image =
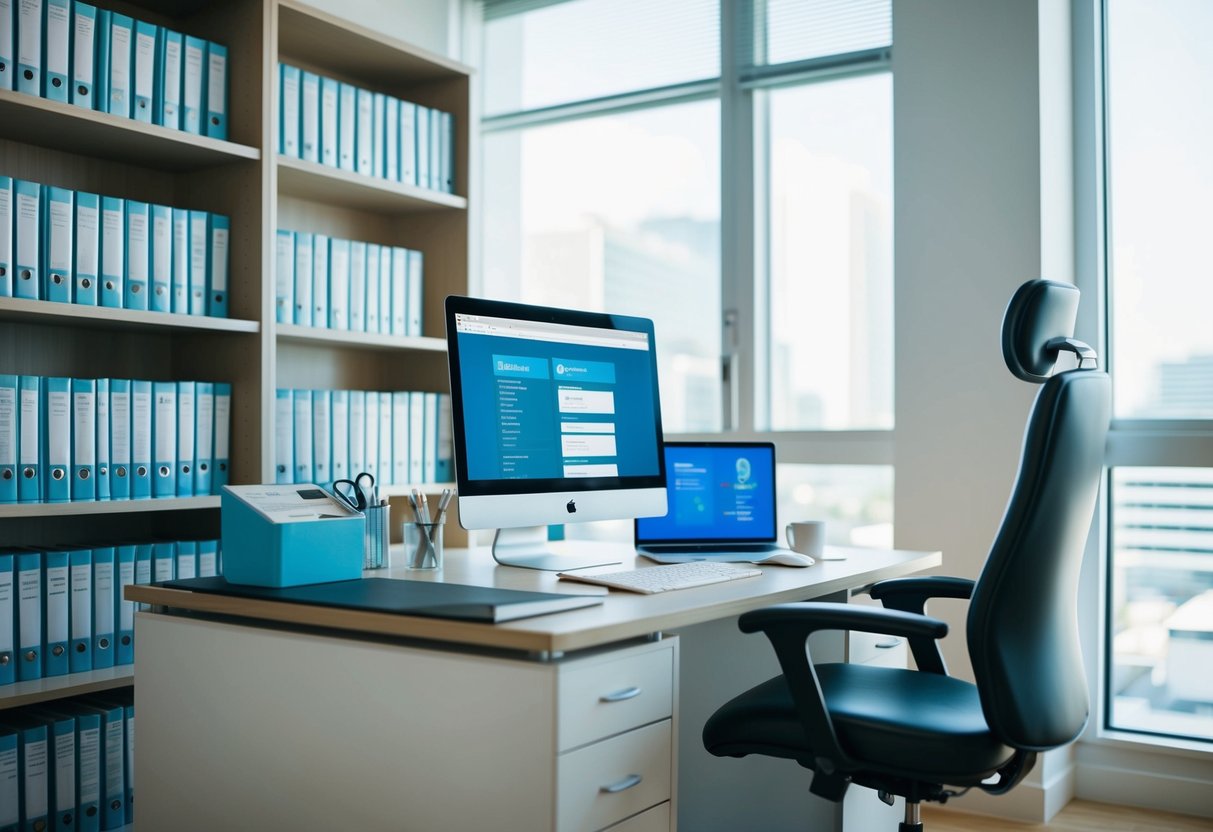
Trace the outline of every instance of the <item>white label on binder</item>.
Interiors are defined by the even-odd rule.
[[[56,771],[55,782],[55,795],[56,807],[75,806],[76,790],[76,744],[74,734],[67,734],[58,737],[55,746],[55,767]]]
[[[171,283],[172,258],[172,225],[169,216],[171,212],[166,210],[159,212],[154,212],[154,218],[152,222],[153,250],[152,276],[155,281],[166,284]]]
[[[43,0],[18,0],[18,63],[37,68],[41,67],[41,7]]]
[[[98,621],[108,623],[114,621],[114,587],[113,578],[114,566],[112,562],[105,562],[95,564],[94,575],[94,608],[95,616]]]
[[[113,24],[111,28],[111,88],[115,90],[128,91],[130,78],[130,40],[132,33],[131,28],[125,25]]]
[[[96,456],[99,466],[98,476],[102,476],[107,472],[103,466],[110,458],[110,395],[108,391],[108,385],[98,381],[97,385],[99,389],[96,398],[95,434],[96,438]],[[106,392],[101,391],[102,386],[106,387]]]
[[[0,391],[0,465],[15,465],[17,460],[16,447],[17,442],[16,395],[16,389],[11,387],[2,387]]]
[[[91,578],[92,568],[91,563],[75,564],[70,567],[71,595],[71,633],[73,639],[84,638],[89,638],[91,634],[92,608]]]
[[[111,451],[111,463],[115,465],[124,464],[128,465],[131,461],[130,410],[130,393],[124,392],[112,392],[110,399],[110,413],[112,429],[110,433]]]
[[[66,564],[62,566],[48,567],[45,572],[46,586],[46,638],[47,642],[65,642],[69,640],[67,607],[70,601],[68,590],[69,568]]]
[[[229,460],[230,428],[230,418],[231,396],[216,394],[214,402],[214,450],[213,459],[218,460]]]
[[[121,211],[102,210],[102,272],[108,277],[124,275],[124,255],[122,217]]]
[[[4,621],[0,623],[0,652],[12,652],[16,646],[14,629],[12,625],[13,593],[13,574],[11,570],[0,572],[0,607],[5,613]],[[1,815],[0,820],[4,820]]]
[[[28,259],[30,253],[38,252],[39,234],[39,198],[33,195],[17,193],[16,198],[16,208],[17,250],[24,259]],[[27,262],[20,265],[38,265]]]
[[[136,36],[135,55],[135,95],[151,100],[153,93],[155,58],[155,36],[139,32]]]
[[[197,395],[196,414],[196,441],[197,457],[203,459],[211,459],[213,448],[214,409],[214,394]]]
[[[226,83],[226,57],[219,54],[210,54],[208,69],[208,109],[212,112],[222,114],[224,110]]]
[[[131,457],[131,462],[138,462],[151,463],[151,394],[147,392],[132,392],[131,397],[132,404]]]
[[[100,801],[100,728],[80,729],[78,734],[79,752],[79,805]]]
[[[93,82],[94,70],[94,31],[95,21],[93,17],[81,14],[76,14],[75,19],[73,66],[73,81],[91,86]]]
[[[213,240],[211,285],[212,291],[226,291],[227,285],[229,230],[225,228],[215,228],[213,232]]]
[[[293,400],[291,395],[277,397],[275,401],[275,466],[285,466],[292,459],[293,447],[293,433],[291,429],[293,425]]]
[[[70,203],[58,200],[49,200],[50,237],[48,251],[49,268],[54,271],[71,272],[71,238],[72,208]]]
[[[133,630],[134,603],[123,600],[119,605],[119,629],[127,631]],[[119,586],[124,587],[134,583],[135,563],[131,561],[123,561],[118,564],[119,574]],[[128,784],[131,779],[128,775]]]
[[[35,742],[25,741],[23,745],[23,777],[26,797],[24,811],[27,818],[35,818],[47,814],[48,802],[48,768],[47,741],[43,739]],[[35,824],[30,828],[38,828]]]
[[[171,121],[173,116],[176,112],[180,102],[181,76],[181,54],[182,44],[179,38],[166,39],[165,46],[165,59],[163,100],[164,104],[165,116]]]
[[[66,47],[68,43],[69,13],[69,5],[46,4],[46,72],[67,76],[68,72],[68,53]]]
[[[187,45],[185,49],[185,74],[184,91],[185,97],[184,104],[186,108],[196,110],[200,107],[201,89],[201,78],[203,58],[202,49]]]
[[[129,234],[131,245],[128,253],[128,280],[147,282],[149,274],[148,269],[148,216],[146,212],[131,211],[128,215]]]
[[[156,393],[154,418],[157,425],[174,424],[176,419],[176,392],[171,392]],[[176,451],[175,436],[173,430],[164,430],[156,429],[154,454],[155,460],[172,460],[176,458]]]
[[[37,425],[39,418],[39,394],[37,390],[23,389],[20,393],[21,420],[23,427],[27,425]],[[39,444],[40,432],[36,429],[32,430],[24,429],[20,433],[20,459],[27,461],[37,461],[39,456]]]
[[[74,465],[93,465],[96,459],[95,450],[95,431],[96,427],[95,400],[95,394],[91,392],[74,392],[75,444]],[[52,398],[58,394],[51,394]]]
[[[77,205],[76,214],[76,240],[77,274],[97,277],[98,239],[98,212],[96,208]]]
[[[190,212],[190,263],[191,293],[195,286],[202,288],[205,284],[207,245],[206,236],[206,214],[202,212]]]
[[[336,150],[338,131],[338,93],[336,84],[321,81],[321,113],[320,118],[322,159],[323,163],[330,165],[337,165]]]
[[[21,647],[39,647],[41,640],[41,573],[40,568],[21,570],[18,574],[19,607],[18,620],[18,632]]]
[[[192,460],[195,456],[195,395],[192,384],[178,391],[178,449],[177,458],[181,460]]]
[[[48,438],[48,462],[54,466],[68,467],[70,459],[70,431],[71,394],[67,391],[48,392],[47,398]]]

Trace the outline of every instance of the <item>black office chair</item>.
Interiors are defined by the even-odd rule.
[[[827,603],[785,604],[741,615],[743,632],[764,631],[775,649],[783,674],[732,699],[709,719],[702,734],[706,749],[716,756],[765,755],[790,759],[813,771],[810,791],[831,801],[841,801],[850,782],[875,789],[891,805],[894,794],[907,798],[901,832],[921,832],[920,801],[943,801],[973,786],[997,795],[1010,790],[1032,769],[1037,753],[1075,740],[1088,719],[1088,697],[1077,627],[1077,581],[1100,482],[1110,410],[1109,378],[1095,367],[1095,351],[1072,338],[1080,292],[1073,286],[1037,279],[1021,286],[1012,297],[1003,321],[1002,342],[1006,365],[1018,378],[1043,385],[1035,399],[1025,433],[1018,474],[1004,517],[978,581],[943,577],[904,578],[877,583],[869,592],[886,610]],[[907,637],[918,671],[835,663],[813,665],[805,639],[818,630],[854,630]],[[936,641],[947,634],[947,624],[924,614],[928,598],[970,599],[966,633],[976,684],[949,677]],[[1080,366],[1050,377],[1060,351],[1075,352]]]

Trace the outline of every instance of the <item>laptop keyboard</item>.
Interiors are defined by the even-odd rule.
[[[722,552],[739,553],[763,553],[773,551],[779,547],[775,544],[753,544],[737,543],[735,544],[678,544],[642,545],[638,547],[641,552],[652,552],[656,554],[709,554]]]
[[[695,587],[761,575],[761,569],[704,561],[694,561],[685,563],[655,566],[593,574],[559,573],[559,578],[645,594],[653,594],[671,590]]]

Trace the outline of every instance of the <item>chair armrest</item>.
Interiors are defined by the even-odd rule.
[[[944,638],[947,634],[948,626],[944,621],[898,611],[827,602],[801,602],[773,606],[745,613],[739,618],[739,627],[743,632],[752,633],[760,630],[769,634],[774,631],[786,631],[790,635],[803,639],[820,630],[839,630],[858,631],[904,637]]]
[[[925,615],[927,601],[932,598],[970,599],[975,585],[973,580],[942,576],[922,576],[886,580],[875,584],[869,591],[870,596],[880,601],[888,609],[918,615]],[[908,637],[911,650],[919,670],[947,675],[946,666],[936,641],[918,637]]]

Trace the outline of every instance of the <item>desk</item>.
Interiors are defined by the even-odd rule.
[[[128,587],[127,598],[156,606],[137,615],[136,644],[138,737],[136,822],[142,829],[257,829],[562,830],[607,828],[620,832],[672,829],[678,820],[685,830],[803,828],[817,817],[823,829],[842,828],[842,811],[808,795],[809,774],[784,761],[720,760],[704,753],[698,740],[705,717],[728,698],[779,671],[766,640],[737,631],[738,614],[772,604],[813,598],[845,601],[855,588],[937,566],[940,553],[853,549],[843,561],[824,561],[811,568],[764,567],[759,577],[650,596],[614,592],[599,606],[495,626],[247,600],[149,587]],[[594,589],[558,581],[553,574],[497,566],[483,550],[449,552],[441,575],[394,570],[387,576],[580,594]],[[825,633],[814,654],[843,661],[846,641],[840,634]],[[629,690],[634,673],[643,676],[645,695],[604,706],[600,695]],[[612,794],[598,787],[627,785],[611,773],[644,767],[644,783]],[[635,565],[632,551],[620,549],[625,569]]]

